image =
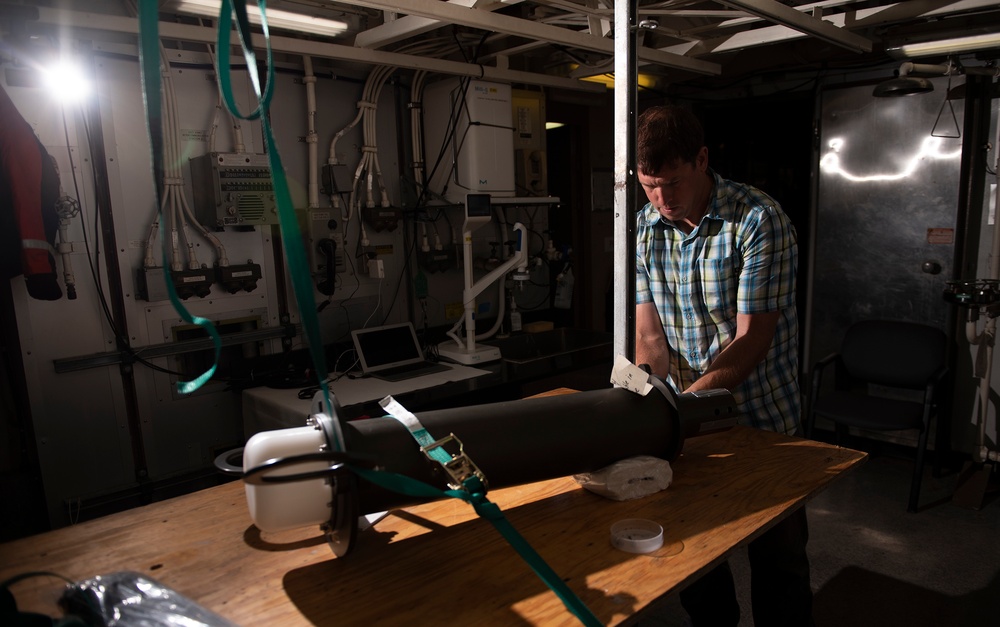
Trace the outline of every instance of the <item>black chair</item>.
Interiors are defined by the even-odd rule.
[[[935,414],[939,384],[947,371],[946,360],[947,335],[939,329],[921,323],[887,320],[866,320],[855,323],[847,330],[839,351],[820,360],[814,367],[806,429],[806,437],[811,437],[816,416],[835,422],[838,445],[852,427],[866,430],[891,431],[914,429],[918,431],[918,442],[907,511],[916,512],[918,502],[930,423]],[[872,390],[872,386],[923,391],[922,401],[894,399],[883,389]],[[824,372],[832,364],[836,366],[833,391],[822,391],[822,377]]]

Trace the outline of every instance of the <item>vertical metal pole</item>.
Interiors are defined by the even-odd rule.
[[[94,172],[95,199],[96,209],[100,219],[100,233],[95,233],[95,237],[100,237],[104,247],[104,260],[108,283],[107,296],[109,300],[112,330],[116,337],[115,347],[120,353],[122,360],[119,370],[122,382],[125,408],[136,480],[140,487],[143,505],[151,501],[151,493],[148,484],[148,461],[146,456],[133,366],[134,360],[128,350],[129,334],[115,231],[101,107],[99,96],[95,93],[88,101],[83,112],[85,126],[89,128],[88,140]],[[97,66],[93,53],[88,50],[91,84],[98,85]]]
[[[635,214],[637,187],[634,165],[636,160],[635,122],[637,103],[637,64],[636,60],[637,0],[615,0],[615,50],[614,63],[615,85],[615,113],[614,117],[615,141],[614,174],[614,348],[615,354],[634,360],[635,341]]]
[[[992,113],[993,79],[985,76],[965,75],[965,101],[962,134],[962,154],[959,179],[960,183],[958,196],[951,279],[962,281],[972,280],[984,274],[978,274],[978,254],[984,221],[981,217],[987,194],[987,177],[982,174],[988,170],[988,152],[982,148],[989,145]],[[952,440],[953,418],[965,411],[974,412],[975,408],[958,401],[954,392],[959,358],[965,359],[971,347],[966,340],[967,310],[953,306],[948,308],[946,331],[949,335],[947,361],[949,372],[942,386],[947,399],[940,404],[945,411],[939,412],[935,440],[934,470],[939,471],[942,462],[949,463],[953,454]]]

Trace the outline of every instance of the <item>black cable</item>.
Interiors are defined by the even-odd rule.
[[[403,267],[400,272],[392,299],[387,310],[385,309],[381,324],[384,325],[390,316],[402,287],[403,278],[409,276],[411,257],[415,254],[416,246],[416,238],[412,238],[410,244],[409,250],[405,250],[403,260],[404,260]],[[405,221],[404,224],[401,228],[405,228]]]
[[[549,309],[548,303],[550,300],[550,295],[546,294],[539,302],[535,304],[530,306],[526,306],[519,303],[517,305],[518,311],[536,311],[544,309]],[[538,286],[541,287],[549,287],[547,286]]]

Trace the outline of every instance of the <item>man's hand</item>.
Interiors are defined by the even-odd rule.
[[[661,378],[665,378],[668,373],[670,352],[659,316],[654,303],[636,304],[636,348],[635,363],[640,366],[644,364],[649,366],[651,373]]]

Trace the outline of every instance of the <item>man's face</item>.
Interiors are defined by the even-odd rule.
[[[638,172],[638,179],[648,199],[664,218],[686,227],[686,231],[690,232],[700,221],[707,206],[708,181],[705,175],[707,168],[707,148],[703,147],[693,162],[684,162],[665,165],[659,172],[653,173]]]

